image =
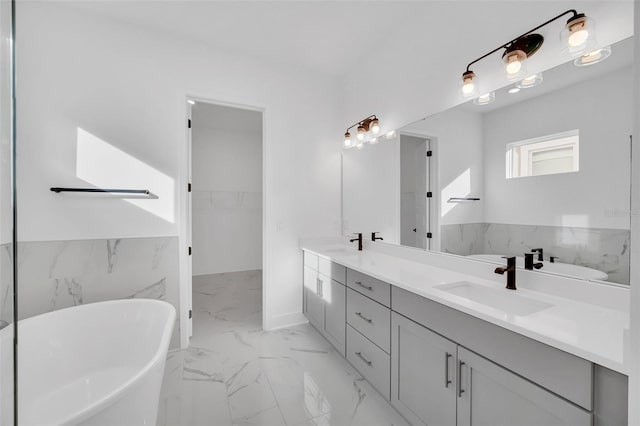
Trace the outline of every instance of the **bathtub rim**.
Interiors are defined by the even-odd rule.
[[[90,309],[96,305],[120,305],[124,304],[131,305],[153,305],[160,306],[167,310],[168,314],[162,334],[157,346],[158,350],[153,355],[146,364],[135,373],[127,380],[110,392],[103,398],[70,415],[58,420],[64,424],[77,424],[91,417],[107,407],[122,397],[127,391],[136,387],[159,362],[164,362],[168,352],[159,350],[165,347],[168,349],[174,326],[176,315],[176,310],[174,306],[165,301],[154,299],[122,299],[89,303],[65,308],[41,314],[18,321],[18,331],[22,325],[31,323],[43,319],[43,317],[54,316],[62,311],[75,310],[86,310]],[[18,385],[20,384],[20,362],[18,362]],[[20,346],[18,341],[18,361],[20,360]],[[22,408],[21,400],[18,394],[18,406]]]

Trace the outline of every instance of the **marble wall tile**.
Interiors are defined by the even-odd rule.
[[[609,275],[608,281],[621,284],[629,284],[630,254],[629,250],[630,230],[522,225],[487,223],[445,225],[441,227],[441,251],[460,255],[481,254],[495,254],[520,256],[534,248],[544,248],[545,258],[556,256],[560,262],[584,266],[603,271]]]
[[[153,237],[142,238],[33,242],[22,242],[18,244],[18,295],[20,319],[63,308],[100,301],[129,298],[150,298],[170,302],[179,312],[178,237]],[[179,341],[179,327],[175,326],[171,347],[176,346]]]
[[[487,224],[481,223],[471,223],[467,224],[459,224],[443,225],[440,227],[441,233],[441,251],[447,253],[455,254],[465,256],[472,254],[479,254],[484,253],[484,235],[486,230]]]
[[[5,321],[10,323],[13,322],[13,265],[12,244],[2,244],[0,247],[0,320]]]

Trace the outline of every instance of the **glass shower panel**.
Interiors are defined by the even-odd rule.
[[[14,409],[14,373],[15,369],[14,356],[15,341],[14,282],[14,184],[13,171],[14,160],[13,125],[14,121],[13,104],[13,18],[12,13],[13,3],[9,0],[0,0],[0,425],[7,425],[16,424]]]

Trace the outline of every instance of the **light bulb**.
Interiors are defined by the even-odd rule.
[[[590,18],[583,14],[574,14],[567,22],[561,34],[561,38],[565,48],[572,55],[581,54],[597,47],[595,36],[595,22]]]
[[[378,134],[380,130],[379,124],[379,120],[376,118],[375,118],[371,121],[370,126],[370,131],[374,134]]]
[[[534,74],[523,79],[519,82],[517,83],[516,87],[522,89],[524,89],[534,87],[542,83],[543,80],[542,73],[537,73],[539,74]]]
[[[581,29],[571,33],[568,39],[568,42],[571,47],[578,47],[584,44],[588,38],[589,34],[589,32],[585,29]]]
[[[473,83],[470,79],[468,82],[465,82],[462,89],[464,94],[467,95],[471,94],[474,90],[474,88],[475,88]]]
[[[479,105],[485,105],[490,103],[494,101],[495,99],[495,92],[491,92],[487,93],[480,96],[474,99],[474,104]]]
[[[346,132],[344,136],[344,147],[347,148],[351,147],[352,142],[351,140],[351,136],[349,132]]]
[[[461,89],[463,98],[470,98],[476,96],[478,91],[477,87],[476,74],[472,71],[467,71],[463,73],[462,78],[463,84]]]
[[[522,68],[522,63],[518,58],[518,54],[508,55],[506,69],[507,74],[512,75],[519,73]]]
[[[605,47],[599,48],[579,57],[574,60],[574,64],[581,67],[596,64],[603,61],[608,58],[611,54],[611,49],[610,45]]]
[[[357,138],[359,141],[363,141],[365,138],[366,133],[366,129],[361,125],[357,127]]]

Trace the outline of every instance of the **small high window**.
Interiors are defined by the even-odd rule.
[[[512,143],[506,145],[506,178],[511,178],[574,172],[579,171],[579,129],[566,132],[559,133]]]

